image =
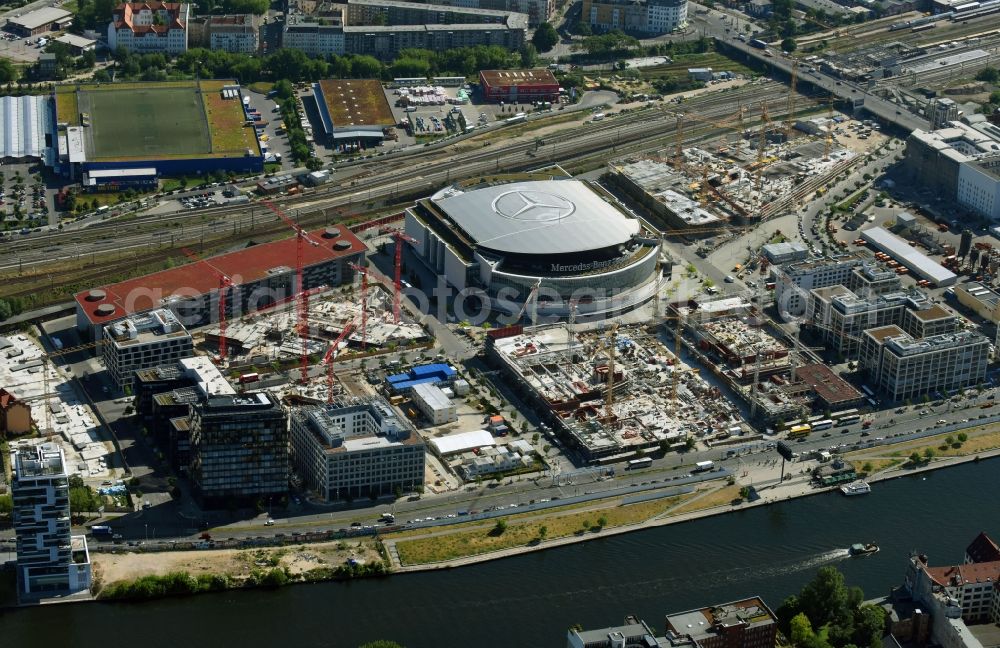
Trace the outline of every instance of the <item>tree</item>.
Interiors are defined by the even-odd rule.
[[[8,59],[0,59],[0,83],[7,84],[12,83],[17,80],[18,76],[17,70]]]
[[[547,535],[547,527],[543,525],[539,528],[538,535],[540,540],[544,540]]]
[[[12,316],[12,310],[10,304],[4,299],[0,299],[0,321],[3,321],[7,319]]]
[[[968,439],[968,434],[964,432],[959,432],[957,436],[957,440],[962,443],[966,442]]]
[[[370,642],[361,645],[357,648],[404,648],[402,645],[396,642],[387,640],[378,640]]]
[[[1000,82],[1000,71],[992,67],[985,67],[976,74],[975,79],[981,81],[993,84]]]
[[[10,494],[0,495],[0,515],[10,515],[12,511],[13,506],[12,497]]]
[[[918,451],[913,451],[909,457],[909,462],[914,465],[917,465],[921,463],[921,456]]]
[[[597,522],[597,526],[602,529],[607,526],[608,522],[608,520],[605,515],[601,515],[598,519]]]
[[[781,41],[781,45],[782,51],[788,52],[790,53],[796,51],[797,47],[797,43],[794,39],[790,37],[786,37]]]
[[[508,524],[506,519],[502,518],[496,521],[496,523],[491,533],[496,536],[502,535],[508,528]]]
[[[524,43],[519,49],[520,63],[522,68],[532,68],[537,66],[539,57],[537,47],[530,43]]]
[[[931,448],[927,447],[929,448],[926,448],[923,454],[926,459],[928,461],[932,459],[935,455],[935,451]]]
[[[862,467],[862,471],[866,473],[866,474],[870,474],[872,472],[873,468],[873,464],[870,462],[865,462],[863,466]]]
[[[581,20],[572,25],[572,32],[577,35],[586,37],[593,35],[592,29],[589,23],[585,21]]]
[[[536,29],[532,39],[532,44],[537,48],[538,52],[545,53],[552,49],[559,41],[559,36],[553,26],[548,22],[542,22]]]

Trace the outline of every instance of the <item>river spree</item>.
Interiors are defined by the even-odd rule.
[[[275,647],[351,647],[376,638],[394,639],[409,648],[495,648],[565,646],[565,629],[576,622],[589,629],[620,623],[625,614],[636,614],[661,631],[665,613],[761,594],[773,609],[810,579],[820,565],[836,564],[845,574],[849,584],[861,586],[869,598],[883,594],[902,579],[907,557],[913,549],[928,554],[932,564],[961,563],[965,546],[982,530],[1000,536],[1000,458],[874,484],[872,495],[849,498],[830,493],[686,523],[637,532],[453,570],[395,576],[380,580],[293,586],[274,591],[231,592],[139,604],[77,604],[20,610],[3,614],[0,624],[6,645],[21,647],[114,648],[123,646],[184,648]],[[847,558],[847,547],[854,542],[877,541],[882,551],[867,558]]]

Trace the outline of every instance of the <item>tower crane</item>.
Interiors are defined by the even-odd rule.
[[[298,291],[297,312],[297,323],[296,327],[301,343],[300,366],[300,379],[302,383],[307,383],[309,378],[308,371],[308,340],[309,296],[305,290],[303,274],[304,258],[304,247],[307,241],[313,246],[320,246],[319,242],[314,239],[301,227],[270,201],[264,201],[265,205],[272,211],[296,233],[296,285],[292,292]]]
[[[227,358],[227,320],[228,314],[227,309],[228,291],[235,286],[231,278],[219,269],[187,248],[182,248],[182,252],[193,261],[203,263],[219,279],[218,300],[219,341],[218,345],[219,355],[219,363],[224,365]]]
[[[360,316],[361,322],[362,350],[365,350],[367,346],[367,326],[368,304],[367,295],[368,297],[368,268],[352,262],[348,264],[352,269],[361,274],[361,311]]]
[[[533,327],[537,317],[537,295],[541,285],[541,279],[539,279],[532,288],[520,309],[515,319],[515,323],[520,321],[528,308],[528,304],[534,300],[536,303],[536,307],[532,315],[532,325]]]
[[[598,342],[594,351],[594,355],[603,350],[608,356],[608,374],[606,383],[605,402],[603,421],[608,423],[614,420],[613,408],[612,410],[614,399],[613,395],[616,352],[617,332],[621,323],[616,322],[612,325],[607,342]]]
[[[353,320],[346,324],[335,341],[331,343],[323,357],[322,362],[326,369],[327,393],[327,403],[331,404],[333,399],[334,373],[333,366],[336,352],[341,342],[355,329],[358,318],[354,318]]]
[[[404,240],[414,245],[420,244],[417,240],[400,230],[397,229],[390,232],[395,241],[394,279],[393,314],[393,320],[396,325],[400,322],[401,280],[402,250],[402,244]]]

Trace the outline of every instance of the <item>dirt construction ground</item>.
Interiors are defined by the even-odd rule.
[[[96,578],[104,585],[123,580],[129,580],[148,575],[161,575],[171,572],[184,571],[195,577],[201,574],[225,574],[237,578],[247,577],[252,569],[285,566],[294,574],[321,567],[334,568],[352,558],[361,563],[380,561],[374,542],[364,539],[290,546],[278,548],[206,550],[113,554],[97,553],[92,554]]]

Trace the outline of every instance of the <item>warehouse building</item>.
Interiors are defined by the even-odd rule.
[[[172,312],[165,309],[159,309],[120,320],[105,327],[101,345],[104,364],[112,381],[119,389],[132,388],[135,372],[188,357],[194,354],[192,338]]]
[[[98,288],[83,291],[75,295],[78,332],[92,339],[99,340],[104,326],[133,314],[144,313],[160,308],[167,308],[188,328],[202,326],[216,320],[219,310],[220,272],[234,283],[227,289],[226,306],[228,319],[266,307],[306,290],[324,285],[332,287],[353,281],[354,273],[349,264],[362,262],[367,248],[346,226],[338,225],[308,233],[309,245],[303,246],[303,286],[295,286],[297,246],[294,238],[256,245],[239,251],[208,258],[203,262],[189,264]]]
[[[903,240],[881,227],[873,227],[861,232],[861,237],[873,247],[887,254],[914,274],[938,287],[953,285],[957,280],[957,275],[932,260],[926,255],[920,252]]]
[[[989,351],[989,340],[980,334],[970,330],[915,339],[896,324],[865,331],[862,336],[858,365],[866,374],[872,387],[895,403],[939,392],[943,393],[980,384],[985,380]]]
[[[72,13],[64,9],[53,7],[45,7],[26,13],[18,17],[7,18],[5,29],[23,37],[29,37],[64,28],[72,21]]]
[[[435,454],[440,457],[444,457],[474,450],[482,447],[495,446],[496,442],[490,432],[483,430],[477,430],[446,435],[429,439],[428,441]]]
[[[0,98],[0,154],[3,163],[21,163],[41,160],[46,166],[53,166],[55,159],[53,140],[56,130],[54,106],[51,97],[26,95],[21,97],[7,96]]]
[[[342,400],[327,405],[293,409],[291,413],[291,439],[296,469],[311,489],[320,494],[326,502],[333,502],[368,497],[373,498],[417,491],[423,487],[425,471],[425,445],[409,422],[395,412],[391,406],[379,397]]]
[[[544,101],[553,102],[558,101],[560,93],[559,83],[549,69],[540,69],[516,70],[483,70],[479,72],[480,85],[484,99],[488,101],[512,103],[528,103],[536,101]]]
[[[979,316],[993,323],[1000,323],[1000,293],[978,282],[967,282],[955,286],[955,295],[960,304],[972,310]]]
[[[158,188],[158,174],[156,169],[151,167],[144,168],[114,169],[97,169],[83,172],[81,185],[84,191],[89,193],[108,192],[121,192],[133,189],[141,191],[152,191]]]
[[[448,395],[439,386],[429,383],[420,383],[413,386],[411,393],[411,399],[417,408],[432,425],[439,425],[451,422],[457,421],[457,408]]]

